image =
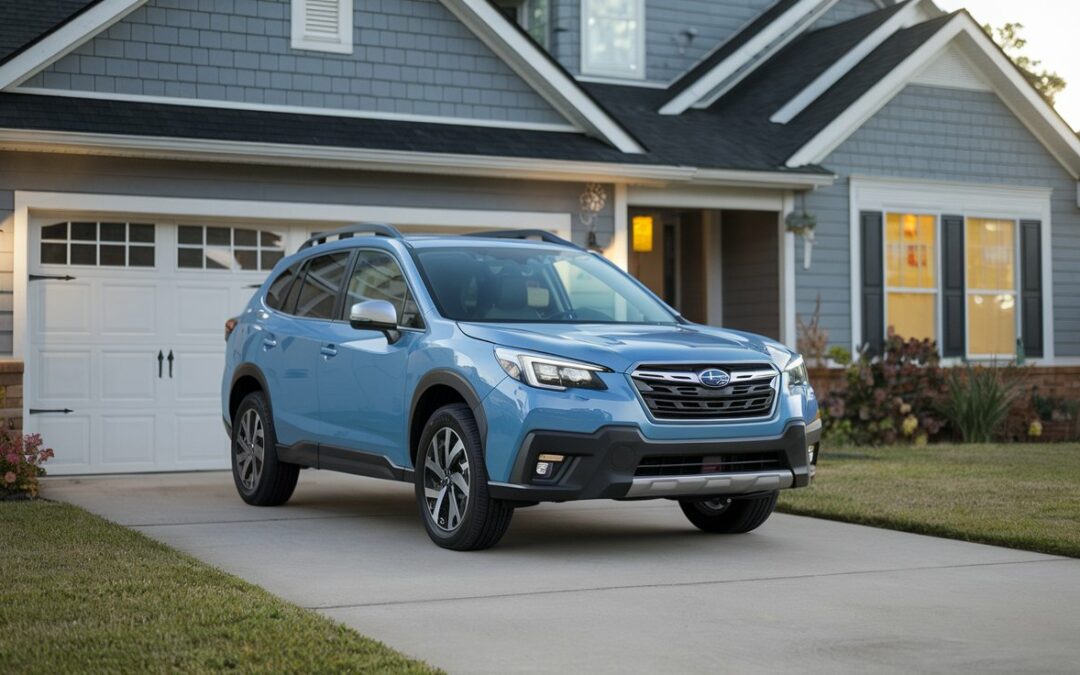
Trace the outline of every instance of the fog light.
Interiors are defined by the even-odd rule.
[[[539,455],[535,470],[535,476],[541,478],[549,478],[553,476],[561,462],[565,461],[565,456],[556,454],[545,454]]]
[[[546,477],[550,476],[553,468],[553,464],[549,462],[544,462],[542,461],[537,463],[535,471],[536,475],[540,477]]]

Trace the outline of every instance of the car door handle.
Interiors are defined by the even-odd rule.
[[[335,357],[338,353],[337,348],[333,345],[327,345],[321,346],[320,353],[326,358],[330,358]]]
[[[276,347],[278,343],[276,339],[273,335],[267,335],[263,341],[264,348],[268,350]]]

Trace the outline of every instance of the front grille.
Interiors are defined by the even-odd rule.
[[[705,474],[760,472],[787,468],[784,456],[778,451],[768,453],[732,453],[719,455],[697,456],[666,456],[644,457],[635,471],[635,477],[682,476]]]
[[[776,395],[777,370],[768,364],[745,364],[724,366],[679,364],[675,365],[644,365],[632,372],[632,379],[650,413],[657,419],[670,420],[708,420],[741,419],[766,417],[771,413]],[[721,388],[706,387],[700,381],[697,374],[710,369],[724,370],[731,375],[731,383]]]

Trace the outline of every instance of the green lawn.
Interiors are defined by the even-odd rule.
[[[107,522],[71,505],[39,501],[0,503],[0,671],[21,673],[213,671],[258,672],[378,672],[431,673],[436,671],[310,611],[289,604],[252,585],[199,562],[127,528]]]
[[[824,449],[812,488],[782,493],[780,511],[1080,558],[1080,444],[1008,444],[1004,445],[942,445],[922,447]]]

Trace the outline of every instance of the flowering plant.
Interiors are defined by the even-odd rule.
[[[25,495],[36,498],[38,491],[38,478],[46,474],[42,465],[54,455],[53,449],[43,448],[43,442],[39,434],[22,435],[14,432],[0,431],[0,498],[16,495]]]

